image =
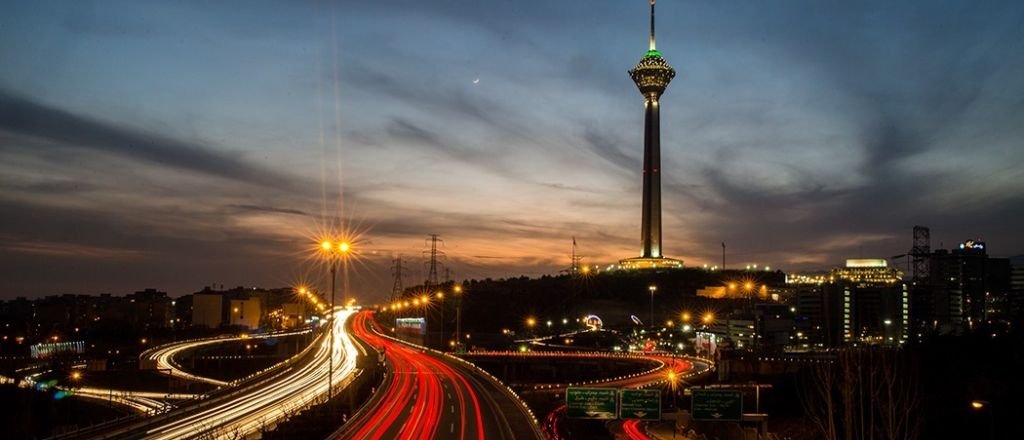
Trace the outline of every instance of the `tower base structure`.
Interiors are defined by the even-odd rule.
[[[636,257],[619,260],[619,267],[624,270],[636,270],[659,269],[682,269],[684,266],[682,260],[664,257],[655,258],[647,257]]]

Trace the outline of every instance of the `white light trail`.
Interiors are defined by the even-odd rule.
[[[328,392],[327,379],[329,356],[333,356],[335,369],[331,382],[336,386],[350,380],[356,370],[357,348],[351,336],[345,329],[345,322],[354,314],[355,310],[337,309],[333,320],[334,352],[329,354],[329,339],[325,337],[319,339],[312,360],[303,364],[292,366],[284,373],[267,382],[236,396],[226,399],[207,408],[169,422],[146,432],[146,438],[160,440],[180,439],[201,436],[214,439],[231,438],[239,434],[244,435],[256,432],[262,427],[272,425],[285,416],[286,409],[304,407]]]
[[[173,360],[175,356],[184,351],[208,345],[250,339],[262,339],[308,333],[310,329],[290,332],[278,333],[207,339],[203,339],[192,341],[178,342],[154,348],[144,353],[139,357],[156,360],[157,370],[162,373],[194,381],[207,383],[219,386],[228,386],[232,383],[192,374],[179,368]]]

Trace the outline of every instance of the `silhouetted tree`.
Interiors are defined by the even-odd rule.
[[[816,364],[810,368],[803,382],[802,402],[808,417],[826,440],[912,440],[918,438],[920,426],[920,391],[912,360],[903,352],[896,349],[876,347],[851,348],[838,351],[834,361]]]

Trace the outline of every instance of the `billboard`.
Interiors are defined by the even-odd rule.
[[[420,345],[425,345],[426,325],[425,318],[397,318],[395,327],[396,337],[404,341]]]
[[[33,359],[45,359],[51,356],[61,354],[82,354],[84,351],[84,341],[69,341],[65,342],[41,343],[30,346],[30,357]]]

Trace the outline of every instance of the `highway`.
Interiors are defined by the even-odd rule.
[[[356,314],[353,327],[355,336],[379,350],[383,350],[388,368],[388,375],[383,385],[365,406],[332,438],[357,439],[429,439],[433,438],[456,439],[514,439],[543,438],[536,422],[525,406],[507,387],[465,361],[430,350],[403,343],[383,335],[372,317],[372,311]]]
[[[343,309],[335,310],[333,321],[334,353],[330,352],[329,338],[322,338],[310,362],[290,367],[288,372],[238,395],[193,413],[177,418],[146,431],[145,438],[157,440],[182,439],[202,435],[206,438],[232,438],[239,434],[245,435],[256,432],[264,426],[273,424],[285,415],[284,408],[299,408],[309,404],[328,392],[327,377],[330,356],[334,358],[334,374],[331,382],[337,386],[355,373],[358,350],[347,331],[344,323],[356,312]],[[214,435],[206,435],[211,431]]]
[[[678,387],[686,387],[686,379],[708,372],[712,367],[712,362],[703,359],[690,357],[677,357],[661,353],[645,354],[620,354],[601,352],[513,352],[473,352],[473,356],[545,358],[568,358],[591,359],[598,358],[621,359],[625,357],[650,360],[656,363],[654,368],[628,375],[598,379],[584,382],[535,384],[521,393],[525,394],[539,393],[564,395],[566,388],[582,386],[624,388],[643,388],[656,387],[669,388],[673,379]],[[548,439],[563,439],[561,424],[565,416],[566,407],[563,403],[544,417],[543,430]],[[645,440],[649,438],[643,433],[642,422],[635,420],[623,421],[623,431],[630,440]]]
[[[84,387],[71,387],[59,386],[55,388],[67,395],[121,405],[140,413],[155,414],[169,410],[175,406],[170,401],[180,401],[192,399],[197,395],[189,394],[121,390],[82,386]],[[49,385],[39,383],[31,376],[19,380],[0,376],[0,382],[14,384],[23,388],[45,388]]]
[[[680,357],[661,353],[643,354],[639,353],[621,354],[605,352],[556,352],[542,351],[532,352],[504,351],[477,351],[470,353],[472,357],[524,358],[563,358],[587,360],[598,358],[617,359],[630,358],[654,361],[656,366],[647,370],[628,375],[609,377],[593,380],[568,383],[538,383],[523,391],[524,393],[537,392],[552,392],[561,393],[568,386],[594,386],[624,388],[642,388],[666,384],[673,377],[683,384],[686,379],[707,372],[711,367],[710,361],[692,357]]]
[[[195,375],[181,369],[174,360],[175,356],[185,351],[209,345],[251,339],[261,339],[309,333],[310,329],[253,335],[245,335],[229,337],[207,338],[189,341],[179,341],[153,348],[142,353],[140,359],[148,359],[156,361],[156,369],[161,373],[198,382],[208,383],[218,386],[228,386],[232,383],[211,378]]]
[[[168,393],[137,391],[129,391],[90,387],[77,387],[69,390],[69,394],[78,397],[105,402],[118,404],[129,407],[138,412],[154,414],[169,410],[175,407],[170,401],[184,401],[196,398],[198,396],[191,394]]]
[[[311,328],[293,331],[276,332],[254,335],[245,335],[226,337],[207,338],[184,341],[177,341],[149,349],[140,355],[140,360],[154,360],[158,371],[162,374],[215,385],[219,387],[231,386],[239,381],[227,382],[192,374],[179,368],[173,358],[184,351],[204,346],[250,339],[261,339],[309,333]],[[201,397],[193,394],[136,391],[83,386],[81,387],[61,387],[68,395],[93,400],[122,405],[140,413],[154,415],[169,411],[177,407],[179,403]],[[36,386],[35,382],[29,377],[24,379],[23,386]]]
[[[641,426],[643,422],[635,419],[623,421],[622,427],[623,431],[629,440],[650,440],[650,437],[646,434]]]
[[[325,397],[328,389],[327,379],[329,362],[333,356],[334,372],[331,380],[336,389],[345,386],[356,372],[356,359],[360,352],[346,328],[346,322],[357,312],[339,308],[330,323],[333,327],[334,351],[330,350],[330,339],[325,335],[316,339],[310,349],[296,356],[293,363],[268,373],[266,377],[258,376],[227,391],[215,394],[196,403],[110,431],[100,433],[92,438],[154,439],[161,440],[200,438],[205,439],[235,439],[251,435],[274,424],[284,417]]]

